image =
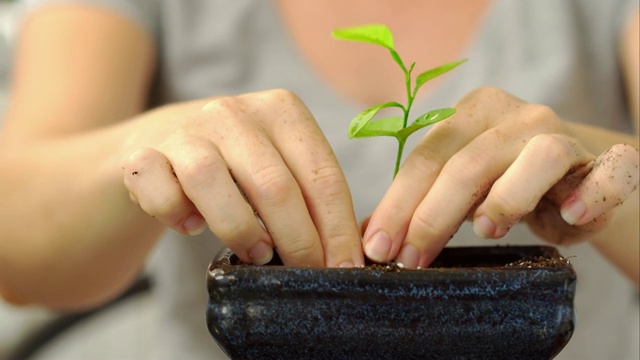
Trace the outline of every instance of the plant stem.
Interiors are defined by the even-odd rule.
[[[403,66],[403,71],[405,76],[405,80],[407,93],[407,106],[403,110],[403,129],[407,127],[411,107],[414,99],[414,95],[411,88],[411,73],[415,64],[414,62],[408,70]],[[399,144],[398,148],[396,161],[394,173],[393,178],[397,175],[401,162],[406,139],[401,139],[399,136],[397,139]]]
[[[393,177],[394,179],[398,173],[402,158],[403,151],[405,144],[406,139],[399,139],[398,137],[398,149],[396,162]]]
[[[407,96],[407,105],[404,112],[403,127],[404,128],[406,128],[408,124],[408,120],[409,114],[413,101],[413,95],[411,89],[411,73],[415,64],[414,62],[410,68],[411,69],[405,70],[404,71],[406,88]]]

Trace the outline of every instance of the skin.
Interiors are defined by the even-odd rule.
[[[187,233],[196,234],[202,232],[206,225],[246,262],[265,263],[271,259],[273,246],[277,246],[285,263],[294,266],[351,266],[363,263],[351,200],[344,176],[331,149],[311,115],[297,97],[285,89],[217,99],[208,102],[157,144],[135,151],[125,164],[125,185],[143,209],[166,225]],[[265,227],[261,226],[254,212],[258,214]]]
[[[593,144],[604,147],[603,154],[597,158],[573,137],[568,136],[572,131],[570,124],[561,122],[551,110],[543,106],[527,104],[497,89],[483,87],[468,95],[457,104],[458,112],[454,117],[434,127],[405,161],[391,187],[370,219],[364,237],[364,247],[367,255],[379,261],[394,259],[408,267],[427,266],[437,255],[467,216],[471,217],[477,235],[487,238],[501,238],[517,221],[525,221],[539,236],[553,244],[567,245],[586,240],[598,241],[601,246],[617,247],[628,241],[617,234],[619,230],[609,224],[613,219],[612,209],[618,206],[638,185],[638,166],[637,138],[627,136],[628,142],[636,145],[615,145],[606,151],[607,144]],[[615,219],[618,224],[633,224],[638,212],[631,201],[619,207]],[[616,259],[621,268],[637,280],[632,270],[638,259],[633,253]],[[417,176],[426,185],[418,189],[409,186]],[[638,232],[630,234],[630,249],[637,245]],[[456,134],[454,141],[446,141],[453,130]],[[574,171],[579,178],[575,181],[571,175]],[[480,165],[469,167],[471,160]]]
[[[332,151],[308,110],[292,92],[280,90],[168,105],[142,113],[154,60],[151,40],[140,29],[114,14],[84,6],[52,6],[28,19],[20,35],[11,101],[0,141],[0,167],[3,202],[0,224],[8,240],[0,243],[0,292],[11,303],[37,303],[65,310],[92,307],[118,295],[139,272],[149,251],[167,226],[179,232],[195,234],[203,230],[204,223],[244,260],[264,263],[271,257],[272,247],[277,246],[286,264],[296,266],[352,266],[364,263],[356,221],[347,184]],[[268,232],[261,227],[238,185],[259,214]],[[78,37],[77,29],[92,29]],[[77,164],[91,164],[87,171]],[[85,52],[71,51],[81,47]],[[298,226],[290,227],[292,219]]]
[[[378,208],[373,213],[361,243],[346,182],[331,149],[303,102],[286,89],[172,104],[144,111],[155,61],[153,42],[143,30],[110,12],[86,6],[51,6],[30,17],[20,32],[8,110],[0,140],[0,226],[5,240],[0,242],[0,292],[10,303],[36,303],[60,309],[80,309],[94,306],[117,296],[137,276],[150,250],[166,228],[195,235],[207,227],[244,260],[262,263],[269,259],[275,246],[288,266],[356,266],[364,264],[364,254],[380,262],[396,258],[408,267],[426,266],[469,214],[478,233],[486,237],[499,237],[516,221],[525,221],[547,241],[563,244],[590,239],[598,250],[631,275],[638,264],[637,199],[618,206],[615,215],[610,211],[637,187],[638,139],[630,136],[563,122],[550,109],[524,102],[495,88],[481,88],[460,99],[456,116],[434,127],[411,153]],[[332,0],[325,3],[279,1],[278,5],[292,34],[329,34],[332,28],[358,23],[363,12],[345,10],[338,23],[333,23],[334,6],[346,6]],[[365,92],[376,83],[355,84],[359,78],[341,77],[341,72],[352,67],[322,61],[311,53],[306,53],[318,67],[346,97],[368,103],[397,91],[390,86],[377,95]],[[629,35],[622,53],[628,70],[630,95],[639,98],[632,76],[637,76],[638,59]],[[596,203],[592,195],[598,179],[615,170],[615,180],[598,192],[615,201]],[[457,47],[442,50],[447,56],[461,50],[475,29],[471,25],[455,37]],[[345,45],[329,39],[316,44],[325,54]],[[317,6],[312,16],[292,17],[296,6]],[[485,164],[461,178],[456,171],[478,161],[477,154]],[[478,23],[481,13],[460,15],[459,24]],[[383,22],[390,12],[381,7],[369,15]],[[398,23],[398,39],[417,30]],[[377,71],[381,81],[389,81],[396,70]],[[376,243],[374,234],[387,234],[387,245]],[[557,233],[544,232],[550,224],[562,224]],[[585,212],[569,211],[578,201],[584,204]],[[638,32],[637,16],[625,33]],[[423,187],[404,187],[418,178]],[[397,45],[401,48],[412,48],[409,42]],[[511,193],[520,196],[506,203]],[[423,26],[437,26],[425,20]]]

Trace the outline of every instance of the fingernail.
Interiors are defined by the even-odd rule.
[[[372,237],[365,246],[365,254],[372,260],[376,262],[386,262],[392,245],[391,239],[389,237],[384,231],[380,231],[375,234]]]
[[[265,243],[261,241],[256,245],[249,251],[248,255],[252,262],[257,265],[263,265],[267,263],[272,260],[273,254],[273,250],[270,246]]]
[[[585,204],[580,200],[575,198],[562,205],[560,210],[561,216],[565,222],[571,225],[576,225],[581,218],[583,218],[587,211]]]
[[[198,235],[204,232],[207,228],[207,224],[201,216],[197,214],[192,214],[183,222],[182,226],[189,235],[194,236]]]
[[[397,257],[396,261],[401,267],[410,268],[412,269],[417,267],[419,263],[420,257],[418,252],[412,245],[406,244],[402,249]]]
[[[494,237],[497,229],[496,225],[485,215],[482,215],[474,219],[473,224],[473,230],[476,235],[483,238],[489,238]]]
[[[343,262],[338,265],[339,268],[353,268],[355,266],[353,262],[347,260]]]

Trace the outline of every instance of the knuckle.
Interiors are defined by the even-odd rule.
[[[151,199],[148,201],[140,202],[140,207],[148,214],[169,227],[176,228],[180,226],[182,221],[188,214],[185,210],[185,204],[182,198],[177,195],[166,195]]]
[[[226,245],[231,247],[240,246],[248,240],[254,241],[255,239],[254,233],[252,230],[256,221],[255,217],[241,216],[237,216],[232,218],[228,221],[217,223],[216,228],[212,230]]]
[[[298,263],[302,263],[306,260],[312,258],[317,253],[317,249],[314,243],[310,241],[303,239],[296,239],[294,240],[290,240],[286,246],[282,246],[286,253],[286,257],[289,261],[287,262]]]
[[[293,92],[287,89],[277,88],[278,89],[273,89],[266,91],[260,94],[266,99],[271,100],[276,102],[280,102],[289,104],[294,103],[301,103],[300,98]]]
[[[418,178],[425,178],[433,175],[439,173],[444,164],[439,161],[440,157],[437,156],[431,151],[425,147],[417,147],[407,158],[402,167],[410,168],[414,172],[418,174]]]
[[[157,161],[163,156],[158,152],[152,149],[148,148],[142,148],[133,152],[125,162],[124,165],[125,177],[125,181],[127,184],[131,184],[138,178],[140,174],[144,172],[143,170],[148,167],[150,163]]]
[[[240,105],[240,101],[238,97],[230,96],[221,97],[215,98],[207,102],[202,108],[203,111],[208,112],[233,111],[237,110]]]
[[[529,140],[528,145],[532,147],[534,151],[544,157],[545,161],[547,163],[555,168],[559,165],[563,166],[568,165],[567,159],[570,159],[570,163],[577,155],[573,145],[568,139],[562,136],[554,134],[539,134],[534,136]]]
[[[279,206],[285,204],[290,198],[294,192],[295,184],[290,174],[277,166],[270,166],[259,170],[254,173],[254,178],[256,195],[268,204],[272,206]]]
[[[323,194],[331,196],[336,196],[342,194],[344,179],[342,172],[338,166],[334,165],[325,165],[312,170],[310,181],[314,189]]]
[[[212,175],[219,169],[224,167],[226,170],[226,165],[219,157],[212,153],[203,151],[193,151],[181,162],[173,167],[173,171],[183,186],[191,188],[197,188],[210,181]]]
[[[493,102],[497,101],[501,102],[505,100],[516,100],[516,98],[504,91],[496,87],[490,86],[482,86],[477,88],[476,88],[467,94],[460,102],[462,103],[467,102],[486,101],[488,100]]]
[[[217,98],[207,102],[195,115],[191,117],[189,122],[184,125],[188,128],[187,132],[192,135],[199,137],[208,133],[219,133],[223,132],[231,126],[237,126],[239,120],[246,120],[246,114],[250,113],[248,102],[244,101],[242,97],[236,96],[226,96]],[[216,126],[212,126],[215,122]]]
[[[143,165],[147,162],[153,158],[154,151],[149,148],[142,148],[133,152],[129,157],[127,161],[126,166],[130,168],[138,166]]]
[[[451,182],[462,188],[477,188],[482,184],[486,183],[485,177],[485,173],[492,161],[490,152],[484,153],[465,151],[467,152],[460,152],[455,155],[446,163],[441,175],[447,176]]]
[[[527,124],[531,127],[541,127],[550,131],[555,131],[561,127],[561,121],[553,109],[548,106],[540,104],[527,104],[520,109],[524,123]]]
[[[539,118],[544,119],[555,118],[557,117],[554,111],[549,106],[541,104],[527,104],[523,109],[534,118]]]
[[[502,90],[496,87],[490,86],[480,86],[472,91],[472,93],[476,96],[484,98],[491,97],[501,96],[505,96],[506,92],[502,91]]]
[[[266,105],[265,109],[269,115],[266,119],[261,119],[262,123],[268,122],[268,127],[271,128],[275,126],[283,126],[292,132],[297,132],[304,131],[307,136],[313,135],[313,131],[309,133],[309,123],[314,121],[312,116],[302,101],[296,94],[289,90],[283,89],[273,89],[260,94],[260,98]]]
[[[497,219],[504,218],[519,217],[523,214],[529,212],[535,208],[535,204],[529,201],[525,201],[520,197],[516,196],[502,187],[494,185],[485,201],[488,206],[486,210],[494,213],[492,218]]]
[[[458,222],[457,224],[449,223],[447,219],[437,219],[432,217],[425,213],[418,213],[413,214],[411,221],[409,233],[414,233],[416,241],[412,241],[412,245],[422,254],[427,256],[435,250],[436,255],[446,243],[457,231],[462,222]]]
[[[165,191],[167,192],[160,193],[154,199],[152,203],[153,211],[154,215],[165,218],[170,218],[177,213],[183,213],[180,210],[185,208],[185,202],[183,197],[176,191]]]
[[[416,212],[412,217],[410,226],[414,228],[419,230],[419,233],[425,235],[425,238],[432,238],[441,236],[445,230],[443,227],[438,225],[435,220],[424,213]]]

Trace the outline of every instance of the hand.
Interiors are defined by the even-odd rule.
[[[479,88],[458,101],[456,114],[446,121],[436,124],[425,136],[406,160],[389,190],[369,220],[363,237],[365,254],[374,261],[385,262],[393,259],[409,268],[429,266],[466,218],[471,218],[476,235],[487,238],[502,238],[517,221],[526,221],[533,231],[547,241],[557,244],[568,244],[588,239],[606,226],[614,207],[622,203],[638,184],[638,150],[628,145],[616,145],[597,158],[572,137],[567,126],[546,106],[528,104],[495,88]]]
[[[182,233],[199,234],[207,226],[244,261],[262,264],[271,260],[275,246],[285,265],[300,266],[351,266],[363,264],[363,256],[349,190],[334,154],[310,113],[296,96],[283,89],[215,99],[188,116],[162,120],[176,123],[162,131],[156,142],[134,152],[125,166],[124,181],[132,199],[146,212],[164,224]]]

